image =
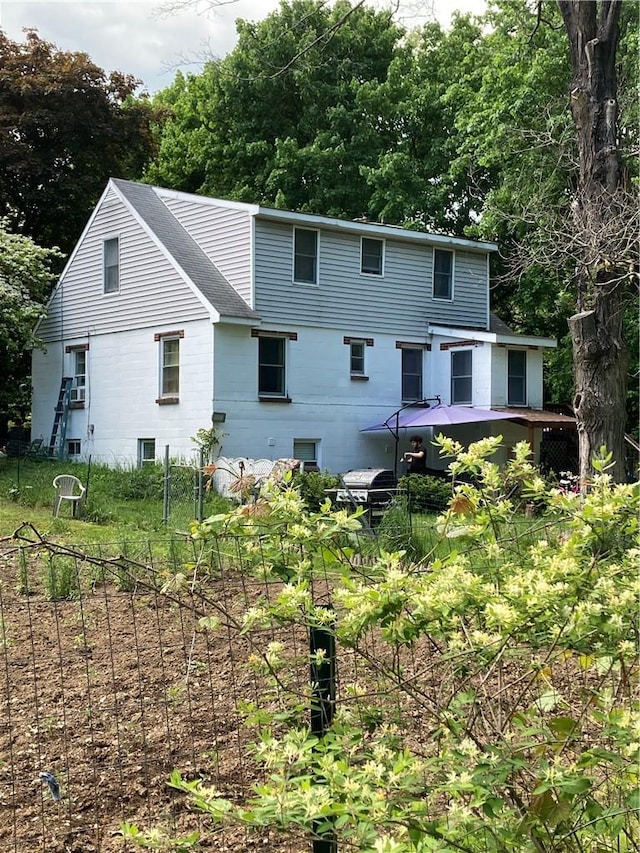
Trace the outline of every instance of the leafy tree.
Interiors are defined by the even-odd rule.
[[[559,337],[562,349],[551,357],[555,372],[550,390],[566,402],[573,380],[568,368],[571,338],[567,333],[567,317],[607,298],[599,265],[609,267],[614,285],[610,313],[617,325],[599,338],[599,369],[606,369],[602,381],[608,390],[593,388],[594,363],[590,363],[574,398],[582,442],[583,479],[588,477],[588,460],[602,443],[615,448],[619,477],[624,478],[622,437],[627,403],[630,423],[637,424],[637,403],[626,395],[626,342],[633,342],[637,369],[637,341],[633,336],[635,309],[629,298],[630,271],[636,262],[637,208],[624,185],[624,176],[637,174],[637,161],[631,156],[638,146],[637,99],[632,96],[637,65],[638,28],[631,4],[616,3],[608,24],[616,30],[606,41],[613,53],[606,59],[607,68],[594,72],[603,90],[586,95],[597,107],[600,138],[605,124],[608,98],[620,103],[614,160],[618,161],[618,188],[608,200],[600,194],[601,210],[586,198],[583,157],[586,148],[566,107],[567,91],[578,92],[567,57],[567,37],[556,3],[546,2],[534,5],[496,2],[485,19],[490,28],[484,39],[487,58],[479,87],[465,84],[467,93],[455,118],[460,144],[458,157],[470,172],[485,171],[491,175],[480,221],[467,232],[499,240],[504,262],[498,267],[493,306],[516,330]],[[590,20],[594,37],[597,7],[604,16],[609,4],[579,3],[580,21]],[[579,354],[574,346],[573,363],[576,376],[582,369],[586,348]],[[581,122],[581,131],[598,124],[594,116]],[[615,95],[610,94],[618,69],[621,82]],[[589,410],[584,401],[598,399],[596,409]],[[604,53],[604,38],[597,51]]]
[[[572,201],[572,238],[578,246],[578,261],[573,275],[577,292],[576,311],[568,320],[573,343],[575,384],[574,407],[578,423],[581,475],[585,482],[590,472],[590,457],[598,446],[605,445],[611,449],[618,463],[617,478],[624,478],[624,436],[628,354],[623,335],[624,296],[638,273],[637,237],[638,233],[637,196],[628,197],[618,129],[619,102],[616,60],[620,35],[621,0],[580,3],[573,0],[557,0],[568,40],[572,74],[569,90],[569,102],[575,128],[578,157],[578,174]]]
[[[88,217],[110,176],[138,178],[154,148],[151,126],[153,112],[147,98],[133,98],[140,82],[130,75],[114,72],[108,76],[83,53],[61,51],[29,30],[24,43],[13,42],[0,30],[0,214],[6,218],[12,230],[29,236],[41,245],[57,246],[68,253],[79,237]]]
[[[483,67],[487,61],[481,27],[467,16],[456,16],[450,31],[444,31],[439,24],[430,24],[410,34],[407,40],[408,50],[397,55],[392,62],[388,77],[381,89],[391,111],[395,137],[373,167],[362,167],[372,192],[370,208],[381,220],[419,229],[429,229],[462,235],[475,220],[482,206],[482,197],[487,191],[487,170],[477,168],[477,162],[463,161],[458,152],[467,137],[456,127],[456,118],[462,105],[480,87]]]
[[[163,131],[158,160],[147,171],[147,180],[208,194],[289,208],[350,217],[368,213],[369,192],[361,170],[376,163],[380,152],[389,148],[397,133],[388,118],[390,108],[381,86],[387,77],[391,61],[400,51],[399,42],[404,31],[392,22],[389,14],[341,0],[332,7],[316,0],[285,0],[277,11],[259,23],[238,22],[239,43],[225,60],[210,63],[201,76],[177,79],[172,88],[158,96],[158,105],[171,107],[175,115]]]
[[[24,418],[29,407],[30,391],[28,386],[30,371],[31,350],[36,342],[33,337],[33,329],[37,321],[44,314],[44,306],[54,278],[51,266],[60,256],[59,252],[37,246],[30,238],[14,234],[8,230],[6,222],[0,221],[0,365],[0,435],[6,435],[7,420],[11,417]]]

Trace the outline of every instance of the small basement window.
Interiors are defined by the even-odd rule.
[[[145,465],[150,464],[155,464],[155,439],[151,438],[144,438],[142,439],[138,439],[138,467],[141,468]]]

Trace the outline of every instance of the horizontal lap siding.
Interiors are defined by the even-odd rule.
[[[208,312],[189,287],[181,278],[160,250],[117,197],[111,195],[106,198],[83,239],[52,300],[48,315],[39,328],[38,334],[46,341],[73,337],[89,333],[98,334],[176,323],[208,317]],[[120,293],[103,294],[103,240],[118,236],[120,243]],[[64,289],[64,315],[59,301]]]
[[[161,198],[174,215],[213,262],[242,298],[250,305],[252,304],[251,268],[251,217],[247,211],[178,199],[160,194]]]
[[[487,319],[487,255],[482,253],[456,252],[455,301],[444,303],[432,299],[433,247],[396,240],[387,240],[385,246],[385,276],[361,275],[360,270],[360,237],[356,235],[324,230],[319,233],[319,286],[292,283],[292,226],[256,221],[256,309],[263,317],[263,322],[288,322],[331,328],[367,329],[371,333],[393,331],[399,337],[425,336],[427,324],[435,322],[485,327]]]
[[[429,322],[445,325],[460,325],[484,329],[488,329],[488,276],[487,272],[488,258],[486,254],[463,251],[456,251],[454,265],[454,301],[450,302],[429,298]]]

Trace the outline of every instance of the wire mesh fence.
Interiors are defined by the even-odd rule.
[[[314,684],[309,662],[309,632],[305,626],[272,624],[247,636],[242,630],[242,614],[259,600],[272,600],[283,583],[243,572],[242,559],[232,538],[218,539],[207,553],[186,538],[141,541],[123,554],[121,544],[59,545],[28,526],[0,544],[0,636],[0,851],[111,852],[133,849],[120,830],[125,821],[147,828],[160,824],[164,832],[181,837],[199,830],[201,848],[232,853],[259,848],[267,853],[287,853],[311,849],[310,838],[281,836],[269,829],[257,834],[211,828],[167,783],[174,767],[187,779],[204,778],[224,796],[237,803],[247,797],[262,775],[249,756],[249,743],[259,740],[257,724],[246,722],[250,708],[286,709],[293,704],[307,708],[309,724],[313,728]],[[285,650],[287,666],[274,685],[256,663],[274,643]],[[348,650],[338,653],[339,672],[367,680],[374,689],[371,676]],[[330,580],[315,581],[316,600],[330,601]],[[332,676],[329,701],[351,701]],[[208,631],[204,621],[214,613],[222,619],[217,631]],[[366,542],[367,559],[375,559],[370,540]]]
[[[259,536],[248,544],[221,534],[205,541],[176,536],[114,544],[62,545],[27,525],[0,545],[0,851],[118,852],[134,849],[120,830],[125,821],[181,837],[199,830],[201,849],[237,853],[258,848],[268,853],[289,853],[312,849],[309,837],[284,836],[269,828],[252,834],[215,827],[187,805],[183,794],[166,784],[174,767],[187,779],[203,779],[231,802],[242,803],[265,776],[250,747],[261,739],[258,709],[267,709],[290,721],[292,709],[313,730],[318,714],[317,684],[323,684],[325,707],[347,709],[365,734],[380,724],[379,714],[400,731],[408,749],[423,754],[433,739],[433,705],[446,708],[452,697],[447,665],[424,641],[401,647],[386,643],[378,630],[365,633],[353,649],[338,647],[332,673],[313,671],[310,655],[318,641],[305,621],[269,619],[259,630],[244,631],[243,614],[262,603],[271,603],[286,586],[288,561],[299,559],[283,536],[279,553],[262,553]],[[393,503],[378,526],[363,528],[349,549],[342,568],[363,580],[391,548],[406,550],[417,572],[428,571],[427,560],[457,547],[441,532],[439,517],[426,511],[424,495],[419,513],[410,510],[404,497]],[[319,548],[311,582],[313,603],[330,607],[335,576]],[[515,551],[531,542],[531,521],[523,516],[522,527],[510,531]],[[264,665],[267,649],[280,647],[286,664],[276,675]],[[497,685],[489,678],[479,680],[478,689],[497,695]],[[219,622],[214,631],[208,620],[214,614]],[[246,505],[246,518],[260,505]]]
[[[129,849],[119,830],[125,820],[147,827],[160,823],[178,836],[203,828],[201,818],[184,807],[180,797],[166,785],[172,768],[179,768],[185,777],[212,779],[221,793],[234,800],[247,795],[256,778],[255,765],[247,761],[246,748],[253,733],[242,721],[244,709],[261,698],[261,676],[247,663],[252,651],[234,616],[265,592],[264,585],[226,569],[216,557],[209,563],[206,591],[191,593],[176,566],[182,567],[189,551],[179,554],[165,542],[148,542],[145,554],[105,557],[108,546],[67,549],[40,542],[39,546],[4,547],[0,593],[0,756],[0,851],[117,851]],[[203,832],[202,848],[242,852],[258,842],[245,835]],[[224,632],[203,631],[198,621],[215,607],[228,614]],[[304,664],[290,668],[289,689],[308,695],[308,656]],[[259,842],[265,851],[292,851],[302,847],[266,832]],[[285,640],[293,661],[304,658],[307,638],[289,631]],[[279,634],[275,625],[263,638],[269,643]]]

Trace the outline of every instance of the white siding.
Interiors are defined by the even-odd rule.
[[[152,326],[160,322],[183,322],[208,316],[205,307],[118,198],[111,194],[104,200],[91,226],[78,247],[74,258],[60,281],[50,304],[47,318],[39,325],[38,334],[46,342],[80,335],[118,332]],[[103,293],[103,241],[112,237],[119,237],[120,263],[120,290],[116,293]]]
[[[356,234],[322,229],[319,238],[319,282],[317,286],[294,284],[292,280],[292,229],[290,225],[256,220],[255,307],[268,322],[285,322],[295,316],[299,323],[336,329],[365,320],[369,333],[386,332],[392,327],[399,337],[425,336],[427,324],[435,322],[487,328],[487,254],[458,251],[455,257],[454,299],[451,303],[432,299],[433,250],[431,246],[390,239],[385,240],[385,276],[361,275],[360,270],[360,236]]]
[[[162,200],[244,300],[253,308],[251,249],[251,218],[248,211],[218,206],[209,203],[205,204],[161,194]]]
[[[537,409],[543,409],[543,350],[530,348],[526,352],[527,371],[526,375],[527,395],[527,407]],[[499,407],[505,407],[509,406],[507,397],[508,391],[508,355],[509,347],[503,346],[494,346],[492,358],[492,405]]]
[[[453,352],[458,352],[463,349],[470,350],[472,354],[472,397],[471,404],[478,407],[487,408],[492,404],[491,396],[492,390],[491,386],[492,378],[491,362],[492,350],[491,345],[485,342],[478,342],[458,347],[451,347],[452,339],[434,336],[432,342],[432,348],[429,361],[429,383],[426,387],[426,396],[438,396],[443,404],[451,405],[451,361]],[[446,349],[441,349],[441,344],[445,345]]]
[[[82,457],[112,464],[134,464],[137,457],[137,439],[155,438],[157,455],[162,456],[165,444],[169,444],[172,457],[194,457],[196,447],[190,439],[201,428],[211,428],[213,338],[212,327],[208,320],[181,324],[184,336],[180,341],[180,383],[179,404],[159,405],[160,345],[154,338],[154,333],[174,330],[174,326],[160,325],[152,329],[91,336],[87,356],[87,380],[85,408],[70,410],[66,438],[82,440]],[[53,345],[46,354],[35,352],[33,359],[33,380],[38,392],[34,397],[32,432],[34,438],[42,437],[48,444],[59,391],[63,358],[61,346]]]
[[[375,334],[373,347],[366,347],[366,371],[369,380],[351,380],[349,369],[349,348],[341,331],[297,327],[298,339],[287,343],[287,392],[292,402],[259,402],[257,391],[257,338],[252,338],[250,330],[227,326],[215,326],[214,410],[225,412],[223,455],[227,456],[274,459],[292,456],[294,439],[303,438],[319,441],[319,466],[335,472],[367,467],[393,468],[396,449],[394,436],[389,432],[360,433],[361,428],[382,421],[401,407],[401,352],[395,345],[395,335]],[[441,392],[443,402],[449,402],[449,377],[450,351],[434,350],[425,354],[425,397]],[[488,406],[491,346],[480,344],[474,364],[482,391],[474,394],[475,405]],[[464,443],[503,431],[501,424],[469,424],[446,431]],[[429,467],[445,467],[435,448],[429,447]],[[508,425],[519,440],[528,437],[525,429]],[[398,451],[406,450],[408,430],[402,430]],[[294,327],[282,324],[278,331],[294,331]],[[358,337],[358,328],[347,332],[354,337]],[[422,430],[430,441],[433,432]],[[403,465],[398,465],[398,474],[404,473]]]
[[[214,409],[226,412],[224,455],[275,459],[292,455],[294,438],[319,440],[321,466],[337,472],[352,468],[372,466],[393,467],[393,441],[390,436],[373,436],[360,433],[360,429],[382,419],[401,405],[401,352],[395,347],[395,336],[375,335],[373,347],[366,347],[366,363],[369,380],[351,380],[350,375],[350,350],[342,332],[298,327],[298,339],[287,343],[287,389],[291,402],[259,402],[257,383],[258,338],[251,338],[250,330],[217,325],[215,332],[216,349]],[[358,337],[358,328],[344,330],[353,337]],[[278,331],[287,331],[292,328],[282,324]]]

